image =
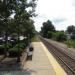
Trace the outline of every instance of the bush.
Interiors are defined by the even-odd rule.
[[[11,48],[12,46],[9,42],[8,44],[4,44],[5,49],[7,46],[7,49]]]
[[[52,38],[52,34],[53,32],[52,31],[48,31],[47,36],[47,38]]]
[[[13,48],[9,49],[9,50],[8,53],[9,51],[9,56],[21,56],[21,53],[25,50],[23,49],[27,46],[23,43],[18,43],[20,44],[16,44]]]
[[[11,57],[15,56],[18,56],[19,55],[18,48],[12,47],[14,48],[9,49],[9,56],[13,56]]]
[[[59,31],[61,32],[57,32],[53,33],[53,39],[59,41],[63,41],[67,40],[67,36],[63,33],[65,32]]]
[[[0,48],[0,54],[4,54],[5,50],[4,52],[5,49],[5,46],[3,45],[1,45]]]
[[[22,40],[19,42],[25,44],[26,47],[28,44],[28,39],[27,38]]]
[[[66,44],[67,44],[68,47],[71,47],[75,48],[75,40],[71,40],[71,39],[63,42]]]
[[[18,49],[18,47],[22,49],[23,49],[27,46],[26,45],[25,43],[18,43],[20,44],[16,44],[15,47],[17,47]]]
[[[20,47],[18,51],[18,47],[14,47],[10,49],[9,50],[9,56],[13,56],[11,57],[15,56],[19,56],[18,55],[20,56],[21,52],[21,48]]]
[[[10,44],[4,44],[0,46],[0,54],[4,54],[7,47],[7,50],[13,46]]]

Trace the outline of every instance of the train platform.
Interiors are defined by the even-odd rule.
[[[24,65],[22,69],[20,66],[17,66],[21,68],[18,70],[3,71],[0,71],[0,75],[68,75],[63,69],[60,65],[48,50],[44,45],[42,42],[33,42],[32,45],[34,46],[33,57],[32,55],[32,60],[26,60],[28,61],[24,62]],[[9,66],[12,67],[12,65]],[[16,70],[16,65],[15,68]]]
[[[25,62],[24,67],[23,67],[26,72],[27,70],[27,74],[25,75],[67,75],[67,74],[56,60],[44,45],[42,42],[34,42],[32,43],[34,48],[32,59],[33,60],[27,60],[29,61]]]

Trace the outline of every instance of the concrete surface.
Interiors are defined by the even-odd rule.
[[[40,42],[34,42],[33,44],[34,48],[34,52],[33,55],[32,60],[28,60],[25,65],[24,68],[25,69],[30,70],[31,71],[31,75],[56,75],[54,69],[53,71],[53,67],[51,65],[45,52],[43,49],[43,48]]]

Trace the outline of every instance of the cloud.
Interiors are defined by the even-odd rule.
[[[36,18],[35,19],[43,18],[47,19],[47,16],[44,14],[38,14]]]
[[[52,21],[55,26],[57,30],[63,30],[61,29],[65,30],[67,26],[72,24],[75,25],[75,0],[38,0],[37,9],[36,7],[36,12],[38,15],[35,19],[34,17],[35,25],[36,28],[39,32],[41,25],[42,27],[42,24],[43,22],[48,20],[48,19]]]
[[[67,20],[64,18],[56,18],[52,21],[57,24],[60,23],[61,23]]]
[[[72,4],[75,8],[75,0],[72,0]]]

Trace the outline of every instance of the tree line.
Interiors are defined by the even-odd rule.
[[[74,36],[75,32],[75,26],[73,25],[68,26],[66,30],[67,31],[57,31],[54,26],[50,20],[46,21],[48,22],[43,22],[43,27],[42,25],[40,33],[43,37],[53,39],[58,41],[62,41],[67,40],[67,36],[70,36],[71,34],[71,39],[75,39],[75,34]]]

